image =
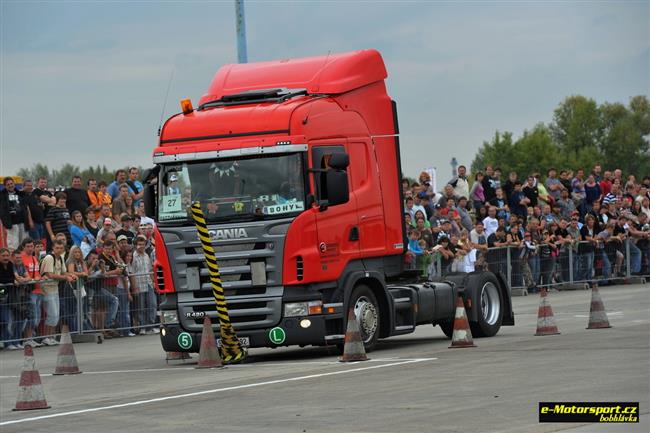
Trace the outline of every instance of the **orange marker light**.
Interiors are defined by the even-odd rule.
[[[193,112],[193,108],[192,104],[191,99],[184,99],[180,101],[180,103],[183,114],[188,114],[192,112]]]
[[[318,314],[322,314],[322,303],[319,301],[313,301],[308,303],[308,314],[311,315]]]

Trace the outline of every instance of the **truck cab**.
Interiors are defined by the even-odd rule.
[[[467,276],[456,276],[457,283],[444,282],[419,284],[418,278],[403,271],[406,238],[400,182],[402,178],[396,105],[387,94],[385,84],[387,72],[380,54],[372,49],[343,54],[246,64],[226,65],[219,70],[195,109],[185,101],[182,112],[168,119],[161,129],[159,144],[152,155],[155,166],[149,177],[157,180],[146,188],[147,211],[157,220],[155,272],[157,291],[161,294],[162,344],[166,351],[198,351],[203,318],[210,315],[216,331],[218,324],[207,267],[189,210],[192,202],[200,201],[216,254],[231,320],[242,342],[250,347],[339,344],[343,339],[346,309],[353,308],[360,322],[362,336],[369,349],[379,338],[413,331],[417,323],[450,323],[457,295],[463,292]],[[479,304],[482,296],[499,299],[483,300],[494,309],[492,328],[511,321],[509,288],[492,274],[479,276],[495,288],[487,294],[471,293]]]

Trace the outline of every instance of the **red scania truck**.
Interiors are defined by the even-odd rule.
[[[198,352],[204,315],[211,316],[215,331],[219,328],[206,265],[189,209],[192,201],[200,200],[216,252],[231,319],[240,340],[248,347],[271,347],[295,345],[339,345],[343,342],[347,308],[354,308],[367,350],[372,349],[378,339],[413,332],[418,324],[439,325],[450,336],[457,296],[463,296],[474,336],[493,336],[502,325],[514,325],[510,290],[503,277],[487,272],[448,275],[441,281],[423,282],[403,267],[407,244],[401,183],[400,149],[396,105],[386,92],[387,72],[380,53],[371,49],[342,54],[222,66],[195,109],[188,100],[182,102],[182,112],[169,118],[160,129],[158,146],[152,155],[155,166],[144,175],[155,180],[145,190],[146,211],[157,220],[155,280],[161,299],[162,344],[165,351]]]

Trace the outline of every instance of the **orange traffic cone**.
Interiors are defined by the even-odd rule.
[[[535,336],[539,336],[560,334],[556,324],[553,312],[549,301],[548,301],[546,288],[541,288],[540,293],[540,304],[538,310],[538,315],[537,328]]]
[[[206,316],[204,320],[201,342],[198,363],[196,368],[217,368],[223,366],[222,360],[217,349],[216,342],[210,318]]]
[[[75,374],[83,373],[79,369],[68,325],[62,325],[62,333],[58,355],[54,375]]]
[[[38,409],[45,409],[50,408],[46,401],[38,370],[36,368],[33,347],[26,345],[24,349],[24,357],[25,355],[24,365],[20,377],[18,395],[14,411]]]
[[[588,326],[586,329],[592,329],[611,328],[608,319],[601,297],[599,293],[598,285],[595,282],[592,286],[592,293]]]
[[[359,325],[352,307],[349,311],[344,346],[344,353],[339,359],[340,362],[365,361],[369,359],[366,355],[364,345],[361,337]]]
[[[452,342],[449,348],[453,348],[476,347],[473,340],[462,297],[458,295],[457,302],[454,323],[452,338]]]

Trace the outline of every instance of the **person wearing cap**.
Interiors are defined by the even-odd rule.
[[[433,251],[439,255],[434,257],[434,261],[437,261],[437,257],[439,256],[440,260],[441,274],[440,276],[445,276],[450,270],[451,264],[453,263],[456,253],[455,247],[451,244],[450,239],[445,235],[443,235],[438,238],[438,244],[434,247]]]
[[[182,193],[178,184],[179,179],[177,174],[175,173],[171,173],[169,177],[169,182],[167,186],[166,191],[167,195],[178,195]]]
[[[109,233],[113,233],[113,231],[112,220],[109,218],[105,218],[103,222],[102,227],[99,231],[97,235],[96,241],[97,247],[102,247],[106,239],[106,235]]]
[[[427,192],[422,192],[418,194],[420,197],[420,201],[421,199],[420,205],[424,208],[426,212],[426,216],[427,220],[430,220],[435,213],[435,209]]]
[[[133,230],[133,218],[127,214],[123,214],[121,217],[121,228],[115,232],[117,237],[118,237],[118,241],[121,235],[126,236],[129,245],[132,245],[132,242],[135,236],[135,232]]]
[[[126,235],[122,234],[117,237],[117,247],[118,253],[128,252],[130,249],[129,241]]]

